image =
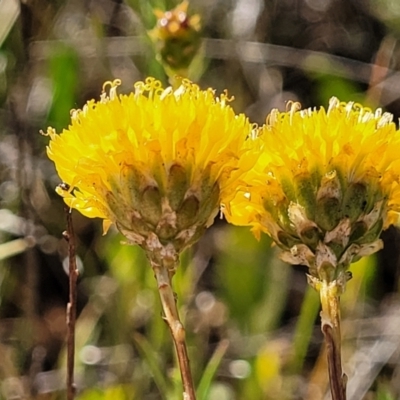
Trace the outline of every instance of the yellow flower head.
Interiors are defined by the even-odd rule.
[[[241,187],[233,201],[226,203],[225,214],[230,222],[240,225],[250,225],[257,236],[262,231],[271,235],[277,244],[285,250],[282,257],[290,263],[308,265],[311,270],[319,271],[322,264],[347,266],[361,256],[377,251],[383,245],[378,238],[381,231],[396,221],[400,210],[400,137],[392,120],[392,115],[378,110],[374,112],[357,104],[340,102],[332,97],[328,108],[300,110],[299,103],[292,103],[288,112],[272,111],[256,139],[264,149],[255,167],[242,178],[246,184]]]
[[[252,127],[244,115],[236,115],[228,104],[229,100],[226,93],[217,98],[211,89],[203,90],[185,79],[175,92],[170,88],[164,89],[159,81],[149,77],[145,82],[136,83],[134,92],[127,95],[117,95],[118,81],[104,83],[104,88],[110,87],[109,94],[103,91],[100,101],[91,100],[83,108],[72,112],[71,125],[59,135],[50,127],[47,132],[51,139],[47,151],[49,158],[54,161],[58,173],[65,185],[56,189],[69,206],[78,210],[85,216],[104,218],[104,232],[113,222],[130,241],[142,245],[145,249],[172,244],[177,252],[193,243],[213,220],[219,209],[221,196],[233,197],[236,179],[246,170],[252,167],[253,162],[245,147],[245,139],[251,133]]]

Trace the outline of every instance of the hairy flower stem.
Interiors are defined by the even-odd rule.
[[[194,400],[196,399],[190,367],[185,338],[185,330],[179,318],[175,297],[172,288],[171,280],[175,270],[175,264],[174,262],[170,264],[167,260],[163,260],[162,265],[157,264],[152,262],[152,266],[157,282],[163,310],[164,314],[164,318],[168,325],[175,345],[184,391],[183,396],[183,400]]]
[[[328,367],[330,384],[330,388],[332,396],[332,400],[346,400],[346,388],[347,376],[342,372],[341,355],[341,342],[340,319],[340,303],[339,301],[341,289],[336,281],[328,282],[323,280],[319,290],[322,308],[321,317],[321,329],[324,335],[327,352]]]

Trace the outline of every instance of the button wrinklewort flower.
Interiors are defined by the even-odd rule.
[[[159,81],[149,77],[145,82],[136,83],[134,92],[127,95],[117,95],[119,81],[107,82],[104,87],[110,86],[109,95],[103,91],[100,101],[90,101],[80,110],[73,111],[71,125],[59,135],[50,127],[47,132],[51,139],[47,150],[49,158],[54,161],[58,173],[69,189],[57,188],[58,192],[69,206],[89,217],[98,217],[104,219],[104,232],[113,222],[130,241],[150,250],[155,246],[170,244],[179,252],[197,240],[206,227],[210,225],[218,212],[221,196],[232,196],[235,182],[244,171],[252,166],[252,157],[246,155],[245,140],[253,128],[244,115],[236,115],[228,103],[229,99],[226,93],[217,98],[212,89],[203,90],[185,79],[175,92],[170,88],[164,89]]]
[[[113,222],[130,242],[140,245],[145,251],[153,269],[157,282],[165,319],[169,326],[174,341],[181,372],[185,399],[195,400],[195,394],[189,364],[185,340],[185,331],[180,321],[172,286],[172,280],[181,252],[196,241],[213,221],[220,208],[221,198],[230,199],[235,195],[237,182],[243,173],[254,165],[255,159],[252,148],[247,140],[254,128],[243,114],[237,115],[228,104],[230,100],[226,92],[217,98],[212,89],[204,90],[184,79],[178,89],[163,88],[160,82],[150,77],[145,82],[136,82],[134,92],[127,95],[117,95],[118,80],[106,83],[100,101],[89,101],[83,108],[72,112],[71,125],[59,135],[50,127],[47,132],[50,141],[47,151],[49,158],[54,161],[58,173],[64,184],[59,186],[57,190],[69,207],[76,209],[86,216],[103,218],[104,233]]]
[[[173,9],[164,12],[158,9],[153,10],[157,20],[156,26],[148,33],[150,37],[156,45],[156,50],[157,56],[163,65],[167,74],[173,79],[175,75],[183,76],[187,77],[190,65],[194,59],[201,45],[201,19],[198,13],[190,16],[188,13],[189,2],[185,0]]]
[[[256,237],[262,232],[268,233],[283,250],[282,258],[289,263],[308,265],[311,275],[318,277],[325,274],[328,280],[336,279],[341,268],[346,268],[360,257],[378,251],[383,246],[379,236],[381,231],[397,221],[400,208],[400,137],[389,113],[383,113],[379,108],[375,113],[352,102],[344,103],[332,97],[328,108],[300,110],[299,103],[292,103],[288,112],[271,111],[265,126],[260,130],[258,139],[264,148],[256,166],[242,178],[247,183],[241,187],[233,201],[226,201],[225,213],[229,221],[238,225],[251,225]]]
[[[397,222],[400,209],[400,136],[392,120],[392,115],[383,112],[379,109],[375,112],[354,103],[343,103],[332,97],[328,108],[300,110],[299,103],[291,103],[289,111],[283,113],[273,110],[254,141],[262,148],[260,156],[254,168],[246,173],[234,199],[225,201],[224,213],[229,221],[238,225],[250,225],[257,237],[262,232],[268,233],[282,250],[281,258],[288,263],[305,265],[309,267],[308,283],[319,292],[321,302],[321,329],[325,337],[332,399],[345,400],[347,377],[342,373],[339,299],[351,275],[348,270],[351,263],[382,248],[382,241],[378,238],[382,230]]]

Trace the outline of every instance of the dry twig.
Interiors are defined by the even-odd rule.
[[[67,305],[67,383],[67,400],[74,400],[76,389],[74,379],[74,369],[75,347],[75,333],[76,313],[77,291],[77,285],[78,271],[76,265],[76,255],[74,233],[71,210],[67,205],[65,209],[67,220],[67,231],[63,233],[64,238],[68,241],[69,272],[69,301]]]

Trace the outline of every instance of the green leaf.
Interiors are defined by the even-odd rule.
[[[293,358],[291,362],[291,368],[293,373],[299,373],[302,368],[312,334],[315,321],[320,307],[319,294],[312,288],[308,286],[303,300],[299,317],[296,324],[293,342]]]
[[[50,110],[49,117],[50,122],[57,131],[67,126],[70,122],[70,110],[76,107],[76,93],[78,86],[78,78],[77,71],[79,71],[79,61],[75,50],[65,45],[60,45],[55,54],[51,58],[49,62],[49,75],[52,82],[53,90],[53,102]]]
[[[137,344],[139,350],[144,358],[147,362],[149,368],[153,376],[155,382],[160,391],[161,396],[164,400],[168,400],[168,394],[170,391],[170,386],[165,378],[165,372],[160,369],[160,364],[152,347],[148,340],[142,335],[135,333],[134,336],[135,343]]]
[[[210,360],[207,365],[197,389],[197,400],[207,400],[210,388],[213,381],[214,377],[221,362],[223,357],[225,354],[229,345],[229,340],[222,340],[219,344]]]

